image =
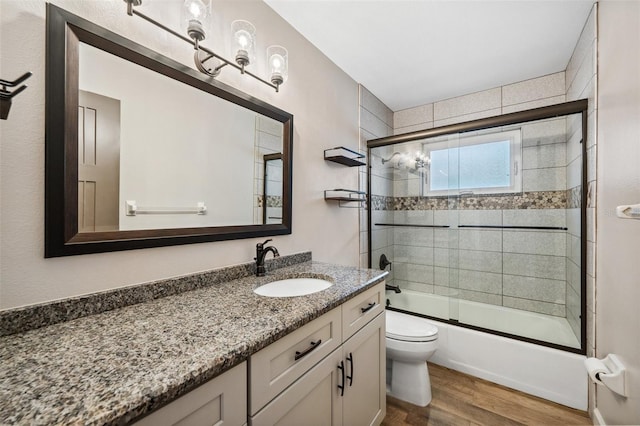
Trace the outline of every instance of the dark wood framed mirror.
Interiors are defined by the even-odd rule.
[[[293,115],[222,83],[210,79],[199,72],[51,4],[47,4],[45,196],[45,257],[53,257],[278,235],[291,234]],[[265,155],[279,154],[282,158],[281,220],[265,222],[263,215]],[[98,177],[97,164],[109,155],[114,168],[108,168],[108,178]]]

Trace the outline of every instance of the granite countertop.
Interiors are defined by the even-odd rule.
[[[125,424],[161,406],[247,359],[252,354],[373,285],[383,280],[386,272],[333,265],[309,261],[273,271],[265,277],[246,277],[167,297],[0,338],[0,424]],[[311,295],[291,298],[274,298],[258,296],[251,291],[256,287],[279,278],[291,278],[299,276],[325,278],[335,283],[328,289]]]

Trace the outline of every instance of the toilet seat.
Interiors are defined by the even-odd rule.
[[[437,340],[438,328],[421,318],[398,313],[387,309],[386,313],[387,317],[386,326],[386,337],[391,339],[410,342],[427,342]]]

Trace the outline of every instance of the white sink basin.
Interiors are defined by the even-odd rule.
[[[333,285],[333,283],[322,279],[312,278],[293,278],[275,281],[261,286],[254,289],[254,293],[262,296],[273,297],[290,297],[301,296],[315,293],[326,289]]]

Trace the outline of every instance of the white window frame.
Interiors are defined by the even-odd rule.
[[[432,196],[484,194],[494,194],[517,193],[522,192],[522,141],[520,128],[516,130],[502,131],[487,134],[466,136],[461,135],[454,141],[450,139],[446,141],[441,141],[430,143],[427,142],[423,144],[423,150],[431,159],[431,151],[443,150],[452,148],[491,143],[508,140],[510,143],[510,165],[511,173],[509,186],[477,188],[460,188],[445,190],[431,190],[430,184],[431,165],[422,180],[422,193],[426,196]]]

